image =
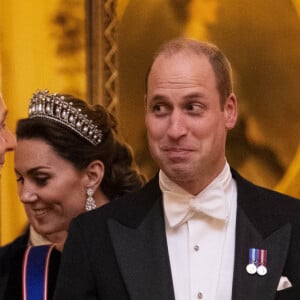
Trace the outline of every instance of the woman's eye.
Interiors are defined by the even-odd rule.
[[[43,186],[47,184],[49,178],[47,177],[39,177],[35,178],[35,180],[38,185]]]

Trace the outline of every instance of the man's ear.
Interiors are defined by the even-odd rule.
[[[86,178],[87,182],[86,183],[87,187],[93,188],[95,190],[99,187],[103,179],[105,170],[103,162],[99,160],[94,160],[96,161],[93,161],[87,166],[86,171]]]
[[[237,120],[238,114],[237,101],[236,97],[234,93],[231,93],[227,98],[224,104],[224,117],[225,125],[226,129],[230,130],[231,129],[235,126]]]

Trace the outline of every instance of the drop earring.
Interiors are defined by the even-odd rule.
[[[94,192],[92,188],[88,188],[87,191],[87,196],[88,196],[86,200],[85,210],[88,211],[90,211],[96,208],[96,203],[93,197]]]

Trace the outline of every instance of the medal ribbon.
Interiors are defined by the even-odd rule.
[[[255,266],[257,265],[258,257],[258,249],[254,248],[250,248],[249,251],[249,264],[254,264]]]
[[[26,249],[23,260],[22,275],[22,290],[23,300],[36,300],[38,299],[43,300],[47,300],[48,274],[49,262],[51,253],[55,245],[43,245],[41,246],[30,246]]]
[[[267,262],[267,251],[262,249],[260,249],[259,252],[258,266],[263,265],[261,266],[266,266]]]

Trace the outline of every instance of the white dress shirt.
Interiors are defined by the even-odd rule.
[[[174,290],[176,300],[200,299],[211,300],[218,299],[227,300],[231,300],[234,263],[235,235],[237,200],[237,191],[235,182],[232,177],[228,163],[226,163],[224,168],[220,174],[202,191],[196,196],[191,195],[169,179],[161,170],[159,173],[159,181],[163,196],[167,240]]]

